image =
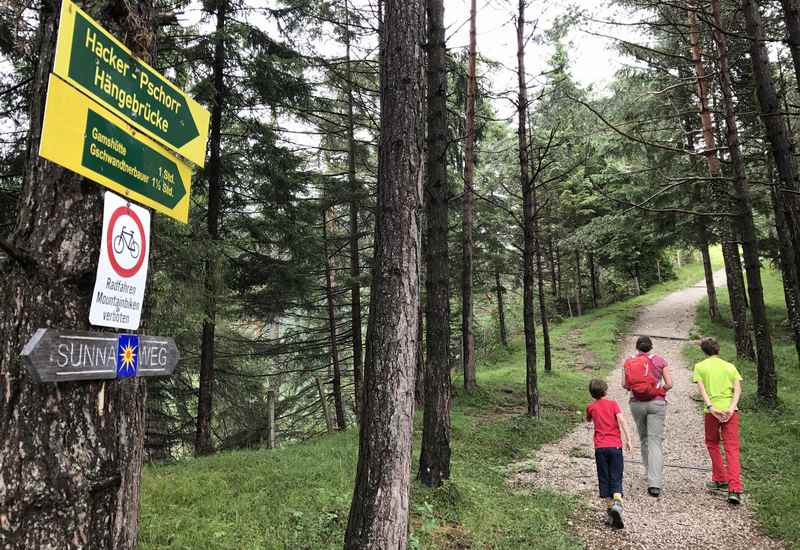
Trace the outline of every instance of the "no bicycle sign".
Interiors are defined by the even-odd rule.
[[[131,204],[124,199],[110,192],[105,192],[105,198],[101,247],[96,280],[92,297],[89,320],[91,325],[132,330],[139,328],[147,275],[149,252],[150,214],[148,210]]]

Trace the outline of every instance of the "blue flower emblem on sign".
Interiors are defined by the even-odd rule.
[[[139,339],[138,335],[122,334],[117,337],[116,366],[117,378],[135,377],[138,371],[139,357]]]

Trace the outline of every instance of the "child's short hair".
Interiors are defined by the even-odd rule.
[[[608,384],[604,380],[596,379],[592,379],[589,385],[589,391],[591,395],[594,399],[599,399],[605,396],[608,388]]]
[[[709,356],[718,355],[720,351],[720,346],[718,342],[712,337],[703,337],[700,342],[700,346],[704,353]]]

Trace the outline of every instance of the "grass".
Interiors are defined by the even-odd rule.
[[[743,377],[743,394],[740,404],[742,415],[741,432],[742,462],[745,490],[753,499],[758,520],[769,534],[785,540],[788,548],[800,549],[800,462],[796,459],[800,453],[800,371],[790,328],[786,320],[786,313],[781,280],[773,270],[762,270],[765,296],[772,329],[780,404],[776,410],[770,411],[758,407],[756,399],[756,367],[753,362],[736,359],[733,330],[724,324],[715,324],[708,321],[705,302],[698,307],[697,325],[695,329],[698,335],[713,335],[720,341],[722,358],[735,363]],[[686,348],[686,354],[692,363],[703,359],[702,351],[694,345]],[[730,318],[727,292],[718,292],[721,309],[726,318]]]
[[[535,547],[557,550],[582,548],[567,523],[578,502],[572,498],[543,491],[533,492],[511,488],[505,484],[511,465],[531,457],[541,445],[557,440],[575,426],[588,399],[586,388],[591,377],[605,377],[616,360],[618,339],[635,316],[637,308],[702,278],[702,265],[691,264],[679,270],[677,279],[649,290],[648,294],[559,323],[552,328],[554,367],[551,373],[538,372],[543,414],[537,419],[525,417],[524,351],[518,338],[508,350],[495,350],[478,367],[478,390],[466,396],[461,391],[461,378],[455,374],[452,417],[452,480],[432,491],[415,482],[412,487],[411,548],[478,548],[511,549]],[[166,466],[150,466],[145,469],[142,488],[140,548],[145,549],[315,549],[340,548],[349,508],[357,457],[357,431],[353,430],[282,449],[227,452],[209,458],[193,459]],[[415,450],[419,448],[419,428],[415,434]]]

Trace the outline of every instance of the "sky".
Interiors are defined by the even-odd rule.
[[[603,24],[572,18],[573,25],[566,38],[571,65],[570,74],[584,87],[592,86],[595,93],[602,94],[625,61],[614,49],[615,40],[595,35],[600,34],[631,40],[642,40],[633,36],[637,28]],[[516,41],[515,18],[518,8],[517,0],[477,0],[476,37],[478,55],[501,63],[501,68],[484,75],[489,77],[495,92],[507,89],[515,89],[517,85],[516,66]],[[576,9],[598,21],[626,21],[631,16],[607,1],[595,0],[532,0],[526,10],[527,30],[534,33],[534,37],[543,38],[543,32],[551,27],[556,19],[565,17]],[[466,48],[469,40],[469,0],[445,0],[445,15],[448,47],[452,49]],[[543,40],[532,40],[526,47],[526,69],[531,85],[541,80],[535,77],[547,68],[547,62],[553,52],[552,45]],[[507,107],[496,105],[503,112]]]

